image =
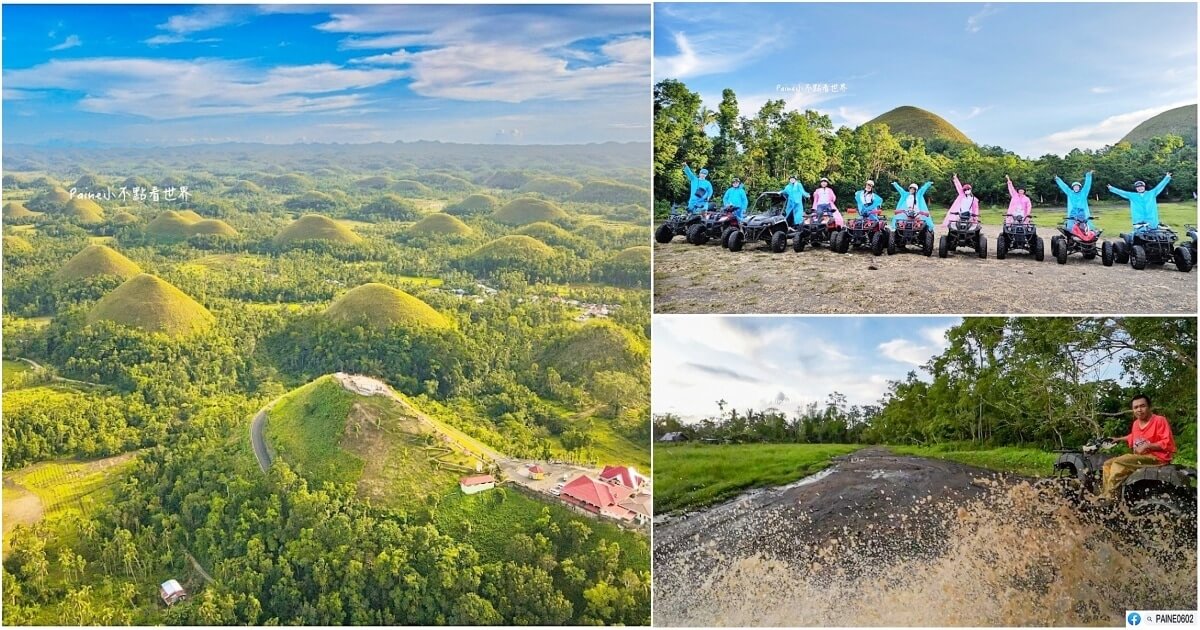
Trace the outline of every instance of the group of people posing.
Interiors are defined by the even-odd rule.
[[[801,222],[807,198],[811,198],[811,210],[819,214],[828,213],[839,228],[844,225],[842,215],[836,205],[837,197],[826,177],[821,178],[816,189],[810,194],[795,176],[778,192],[786,197],[786,215],[793,224]],[[1057,175],[1054,181],[1067,198],[1065,228],[1088,241],[1096,233],[1088,203],[1094,171],[1087,171],[1082,182],[1076,181],[1068,185]],[[1167,173],[1155,187],[1148,189],[1144,181],[1135,181],[1132,193],[1109,185],[1107,191],[1129,201],[1134,232],[1159,228],[1157,198],[1171,180],[1171,174]],[[890,223],[894,230],[898,221],[911,216],[921,219],[929,230],[935,229],[925,196],[933,181],[927,181],[923,184],[911,183],[906,189],[896,182],[891,185],[900,194]],[[979,221],[979,200],[973,193],[971,184],[962,184],[956,173],[952,180],[958,195],[948,210],[942,226],[948,226],[952,219],[967,213],[975,223]],[[688,206],[688,212],[701,212],[708,208],[713,192],[707,169],[701,168],[698,174],[685,164],[683,169],[691,184]],[[1024,186],[1016,185],[1006,176],[1010,202],[1005,218],[1006,223],[1028,223],[1033,205]],[[882,212],[883,198],[876,190],[873,180],[868,180],[854,195],[856,210],[863,219],[883,220]],[[732,209],[740,220],[744,217],[750,201],[739,177],[734,177],[722,200],[722,207]]]

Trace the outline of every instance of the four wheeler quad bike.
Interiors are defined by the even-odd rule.
[[[700,222],[702,213],[689,211],[687,205],[675,204],[671,208],[668,218],[655,232],[655,240],[659,243],[668,243],[676,236],[682,235],[686,237],[688,230],[691,226]]]
[[[1175,247],[1177,236],[1166,224],[1160,224],[1157,229],[1145,229],[1146,223],[1134,224],[1135,231],[1131,234],[1122,233],[1120,240],[1105,244],[1105,250],[1111,249],[1111,257],[1114,261],[1123,264],[1127,261],[1133,269],[1142,270],[1149,265],[1160,265],[1172,262],[1180,272],[1190,272],[1195,264],[1195,231],[1193,227],[1189,233],[1192,238],[1191,244],[1185,243]],[[1105,253],[1105,263],[1110,264],[1107,253]]]
[[[1117,498],[1120,514],[1128,518],[1139,519],[1161,514],[1173,520],[1182,521],[1195,532],[1197,491],[1196,486],[1196,470],[1172,464],[1139,469],[1124,480]],[[1038,480],[1035,484],[1039,491],[1048,495],[1064,497],[1080,508],[1085,508],[1095,503],[1088,500],[1102,493],[1102,469],[1104,462],[1113,457],[1105,452],[1120,443],[1096,437],[1077,450],[1059,450],[1053,476]]]
[[[970,247],[976,252],[979,258],[986,259],[987,255],[987,241],[982,231],[981,224],[973,218],[970,211],[959,211],[957,219],[950,222],[948,234],[939,237],[938,254],[940,258],[947,258],[949,251],[955,251],[963,247]]]
[[[897,220],[895,229],[890,231],[887,249],[889,256],[899,251],[905,251],[908,246],[920,247],[922,252],[926,257],[931,256],[934,248],[934,233],[926,224],[923,218],[929,214],[911,209],[905,211],[901,218]]]
[[[837,250],[837,242],[843,230],[837,226],[832,210],[817,211],[810,208],[805,210],[805,214],[801,223],[796,227],[793,245],[794,252],[801,252],[808,246],[816,247],[821,244],[828,244],[832,252]]]
[[[687,229],[687,241],[695,245],[702,245],[713,239],[722,238],[722,231],[728,227],[730,218],[736,222],[736,217],[733,213],[733,207],[723,209],[710,209],[700,213],[700,220],[690,225]]]
[[[1068,229],[1065,225],[1058,225],[1057,228],[1060,234],[1051,238],[1051,253],[1059,264],[1066,264],[1067,258],[1071,253],[1081,253],[1085,260],[1093,260],[1098,252],[1102,253],[1102,262],[1107,266],[1111,266],[1113,258],[1103,252],[1109,250],[1101,245],[1100,236],[1104,230],[1088,231],[1086,221],[1070,218],[1065,220],[1072,225],[1072,229]],[[1077,225],[1082,227],[1079,234],[1073,228]]]
[[[1197,241],[1198,237],[1197,230],[1197,226],[1193,225],[1186,225],[1185,227],[1188,240],[1184,241],[1184,246],[1188,247],[1191,251],[1191,257],[1194,264],[1197,259]]]
[[[732,251],[739,251],[746,244],[762,241],[769,244],[771,251],[781,253],[786,249],[788,239],[794,236],[794,232],[789,226],[785,215],[786,197],[778,192],[764,192],[757,197],[752,208],[754,214],[747,216],[739,226],[733,227],[722,236],[722,243]]]
[[[837,251],[844,254],[852,247],[856,249],[870,249],[873,255],[880,256],[890,241],[890,232],[885,221],[881,219],[857,217],[846,222],[843,235],[839,237]],[[854,209],[848,209],[846,214],[854,214],[858,211]]]
[[[1005,222],[1001,234],[997,237],[996,248],[996,257],[1001,260],[1005,259],[1008,253],[1014,250],[1023,250],[1033,255],[1034,259],[1039,262],[1044,261],[1044,242],[1042,238],[1037,236],[1036,227],[1033,222],[1034,215],[1029,215],[1022,221],[1015,220],[1011,222]]]

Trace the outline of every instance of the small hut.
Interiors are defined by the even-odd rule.
[[[170,606],[178,602],[187,598],[187,593],[176,579],[171,579],[164,582],[160,585],[160,595],[167,606]]]

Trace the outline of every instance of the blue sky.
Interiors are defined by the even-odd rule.
[[[916,3],[710,4],[656,3],[654,41],[655,79],[680,78],[714,109],[724,87],[736,90],[743,115],[752,114],[768,99],[785,98],[793,109],[814,109],[830,115],[835,125],[855,126],[900,105],[915,105],[940,114],[978,143],[998,145],[1027,156],[1066,152],[1073,148],[1097,148],[1113,143],[1144,119],[1170,108],[1196,102],[1197,11],[1195,3],[1080,4]],[[780,85],[846,84],[846,92],[781,91]]]
[[[773,406],[790,413],[811,401],[823,402],[833,390],[845,394],[851,404],[873,404],[887,391],[887,381],[902,378],[946,348],[945,332],[962,320],[952,317],[811,317],[659,316],[653,320],[652,369],[653,413],[674,413],[692,421],[718,412],[715,403],[720,398],[741,409]]]
[[[650,10],[648,6],[597,6],[188,5],[4,5],[3,10],[4,143],[88,142],[137,145],[235,141],[283,143],[439,140],[451,142],[569,143],[649,140]]]

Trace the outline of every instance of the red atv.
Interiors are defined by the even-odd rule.
[[[890,240],[890,231],[885,221],[877,215],[873,216],[852,218],[846,222],[845,229],[833,247],[840,253],[846,253],[852,247],[858,250],[869,249],[874,256],[881,255]],[[851,208],[846,211],[850,215],[857,214],[857,209]]]
[[[838,243],[844,230],[837,225],[832,209],[821,210],[807,209],[803,221],[797,226],[793,246],[794,252],[802,252],[806,246],[816,247],[821,244],[827,244],[832,251],[838,251]]]

